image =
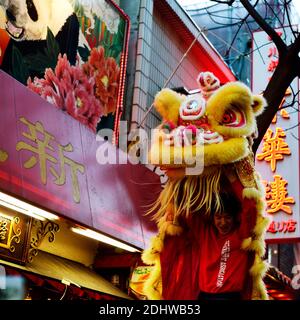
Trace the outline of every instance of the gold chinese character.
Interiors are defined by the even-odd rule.
[[[270,129],[268,129],[263,139],[264,139],[265,142],[263,144],[262,153],[258,154],[257,157],[258,160],[264,160],[268,162],[270,162],[271,170],[275,173],[277,161],[283,159],[283,155],[290,155],[291,153],[287,143],[284,140],[284,139],[286,135],[283,129],[281,128],[276,128],[276,132],[274,136],[273,135],[273,131]]]
[[[294,204],[295,202],[293,197],[287,197],[288,193],[286,186],[288,182],[285,180],[279,175],[274,175],[274,181],[266,185],[266,199],[267,205],[270,209],[267,210],[268,213],[273,214],[281,210],[285,212],[290,215],[292,214],[292,210],[289,204]]]
[[[277,115],[276,113],[272,120],[272,124],[278,123],[277,122]]]
[[[30,133],[23,132],[22,135],[28,139],[36,144],[36,147],[22,141],[18,142],[16,146],[17,151],[23,150],[27,150],[37,155],[38,156],[31,156],[24,164],[24,168],[28,169],[32,168],[39,162],[41,178],[42,183],[45,184],[47,183],[47,161],[48,161],[56,165],[57,161],[54,157],[47,153],[47,151],[54,151],[54,148],[49,144],[55,140],[54,136],[45,131],[44,127],[40,122],[36,122],[36,124],[34,124],[25,119],[26,118],[21,117],[20,120],[23,123],[28,127]],[[43,141],[38,136],[38,134],[43,135]]]
[[[54,183],[58,185],[64,185],[66,182],[66,165],[70,166],[73,191],[73,198],[76,203],[80,203],[80,192],[77,175],[77,170],[83,174],[85,170],[84,166],[65,156],[63,152],[72,152],[74,147],[70,143],[65,146],[60,145],[55,141],[55,137],[45,130],[44,126],[40,122],[32,123],[23,117],[19,120],[29,128],[29,132],[23,132],[22,135],[29,140],[33,142],[33,145],[27,143],[23,141],[18,142],[16,146],[16,151],[25,150],[29,151],[34,154],[24,163],[24,167],[27,169],[33,168],[38,162],[40,167],[41,182],[45,185],[47,182],[47,164],[50,164],[50,173],[55,177]],[[48,152],[54,152],[55,150],[51,144],[55,143],[58,145],[58,152],[59,158],[58,160]],[[58,174],[57,170],[52,165],[58,165],[60,170]]]
[[[282,118],[286,119],[290,119],[290,116],[288,112],[284,109],[282,109],[281,111],[280,109],[280,114],[282,117]]]
[[[56,180],[53,182],[58,185],[62,185],[65,184],[66,180],[66,173],[64,168],[68,164],[71,170],[71,175],[73,190],[73,198],[75,202],[79,203],[80,201],[80,193],[77,175],[77,171],[79,171],[83,174],[85,171],[85,169],[83,165],[77,163],[64,155],[64,151],[68,152],[72,152],[74,147],[70,143],[65,146],[59,145],[59,161],[61,170],[61,174],[59,175],[53,168],[49,168],[54,177],[55,176]]]
[[[283,110],[284,104],[286,101],[286,97],[291,95],[292,93],[292,89],[291,91],[290,87],[286,90],[284,98],[282,100],[280,105],[278,109],[280,110],[280,114],[283,119],[289,119],[290,117],[288,112],[284,109]],[[276,114],[273,119],[272,122],[273,124],[277,122],[277,114]]]
[[[0,163],[3,162],[5,162],[8,158],[8,153],[5,151],[0,149]]]

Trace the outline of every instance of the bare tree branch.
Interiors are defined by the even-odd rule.
[[[264,2],[266,6],[266,7],[270,9],[273,15],[279,23],[281,28],[284,28],[284,22],[280,20],[280,17],[279,12],[276,13],[271,5],[268,1],[264,1]]]
[[[237,31],[234,36],[230,44],[230,45],[226,51],[225,56],[225,58],[229,56],[229,53],[239,33],[239,32],[244,24],[245,20],[241,22],[237,30]],[[247,19],[249,15],[247,15],[245,19]]]
[[[284,131],[287,132],[296,128],[299,126],[299,121],[297,124],[292,126],[288,128],[284,128]]]
[[[257,49],[258,49],[258,52],[264,64],[265,64],[265,62],[260,50],[257,45],[256,41],[253,37],[253,40]],[[250,34],[251,34],[251,29],[247,21],[245,21],[245,22]]]
[[[300,50],[300,34],[299,34],[294,42],[290,47],[291,56],[292,55],[298,56],[298,54]]]
[[[296,99],[298,99],[299,94],[300,90],[299,90],[295,93],[293,88],[291,85],[290,88],[292,92],[292,101],[287,104],[286,104],[280,108],[283,109],[291,108],[293,109],[297,112],[299,112],[299,109],[295,107]]]
[[[210,1],[222,4],[226,4],[230,6],[236,1],[234,0],[222,0],[224,1],[220,0],[212,0]]]
[[[255,9],[248,0],[240,0],[240,1],[248,12],[255,20],[258,24],[270,37],[273,41],[277,48],[280,56],[285,54],[287,50],[287,46],[276,32],[261,16]]]
[[[284,10],[285,10],[289,25],[296,40],[297,36],[297,34],[295,32],[292,26],[292,25],[289,12],[288,7],[289,3],[286,1],[284,1]]]
[[[231,49],[242,27],[245,23],[250,15],[249,13],[242,19],[240,19],[240,24],[235,34],[227,51],[226,52],[225,57],[229,56],[230,49]],[[256,7],[259,1],[260,0],[257,0],[255,4],[254,3],[254,8]]]
[[[214,14],[212,14],[212,13],[207,10],[209,9],[205,9],[207,13],[208,14],[210,19],[217,25],[229,27],[227,26],[235,26],[240,24],[240,20],[236,22],[228,24],[229,23],[224,23],[216,21],[214,18]]]

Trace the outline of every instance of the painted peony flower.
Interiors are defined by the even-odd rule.
[[[66,55],[59,55],[57,64],[54,71],[51,69],[46,69],[44,79],[33,78],[35,80],[28,79],[28,87],[45,99],[59,108],[69,113],[72,117],[91,128],[95,133],[97,124],[104,113],[103,107],[100,101],[96,98],[94,93],[95,79],[93,76],[88,76],[87,74],[79,65],[71,66]]]
[[[117,104],[118,88],[119,79],[120,73],[120,69],[115,60],[115,59],[110,57],[106,58],[104,52],[103,46],[98,48],[92,48],[90,56],[87,62],[83,65],[83,69],[89,77],[95,77],[95,94],[101,102],[103,106],[105,115],[115,112]]]

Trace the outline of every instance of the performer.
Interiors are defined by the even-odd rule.
[[[204,72],[198,78],[201,92],[195,95],[183,96],[169,89],[164,89],[155,96],[154,105],[163,119],[150,151],[150,158],[152,163],[166,169],[169,179],[152,210],[158,226],[158,233],[142,257],[144,262],[154,266],[152,273],[143,290],[149,299],[195,299],[214,294],[233,292],[235,297],[246,299],[268,299],[262,278],[268,267],[262,259],[265,250],[264,241],[264,233],[269,221],[264,215],[264,194],[259,177],[254,168],[250,139],[256,130],[255,117],[263,111],[265,100],[260,96],[253,95],[245,85],[239,82],[228,83],[221,87],[219,81],[212,73]],[[224,201],[224,192],[228,193],[232,203],[236,197],[242,208],[240,226],[229,232],[222,241],[217,225],[213,226],[214,214],[222,212],[222,201],[227,209],[228,199]],[[199,159],[203,160],[203,170],[195,174],[188,170]],[[228,240],[230,245],[230,255],[226,261],[226,269],[223,261],[228,255]]]
[[[199,289],[200,291],[199,300],[240,300],[243,298],[249,298],[249,292],[245,293],[249,284],[247,280],[248,276],[248,270],[253,258],[251,254],[241,249],[243,239],[251,236],[251,231],[255,224],[255,211],[250,209],[254,207],[248,202],[252,200],[245,200],[241,207],[242,195],[242,186],[238,180],[232,181],[232,192],[221,194],[222,210],[213,214],[213,221],[206,223],[199,219],[198,234],[194,234],[194,241],[198,241],[199,252],[200,252],[198,273]],[[240,197],[237,200],[236,196]]]

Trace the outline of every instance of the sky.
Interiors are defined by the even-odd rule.
[[[205,2],[209,2],[211,1],[203,0],[176,0],[182,5],[191,5],[197,3]],[[300,0],[293,0],[293,3],[296,10],[298,11],[298,12],[300,16]],[[213,2],[210,3],[213,4]]]

